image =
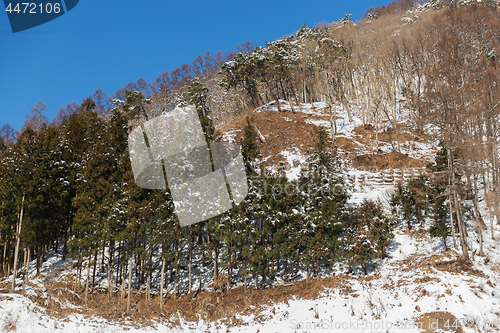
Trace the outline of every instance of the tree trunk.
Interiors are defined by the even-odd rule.
[[[499,193],[498,179],[500,172],[498,166],[498,160],[497,156],[498,148],[496,138],[493,138],[493,146],[494,150],[493,157],[493,168],[492,172],[493,184],[493,191],[495,195],[494,199],[495,211],[496,219],[498,224],[500,225],[500,210],[499,197],[498,193]]]
[[[127,315],[130,311],[131,299],[132,295],[131,291],[132,269],[133,260],[131,259],[133,258],[132,253],[129,259],[129,263],[128,282],[128,290],[127,309]]]
[[[265,143],[266,141],[265,137],[263,136],[255,124],[252,124],[253,127],[256,131],[258,135],[258,136],[262,143]]]
[[[80,288],[81,284],[81,280],[83,264],[82,255],[82,251],[80,248],[79,252],[78,267],[78,285]],[[37,256],[38,258],[38,253]]]
[[[23,266],[25,274],[25,278],[24,278],[22,283],[23,291],[25,291],[25,284],[27,272],[26,266],[27,268],[27,250],[25,246],[24,251],[24,255]]]
[[[233,269],[232,256],[232,248],[230,242],[228,245],[228,266],[227,283],[226,290],[229,290],[232,282],[232,273]]]
[[[282,111],[280,104],[279,97],[278,98],[276,94],[275,93],[276,98],[275,96],[276,99],[275,99],[277,107],[279,112],[281,113]]]
[[[42,247],[38,245],[37,247],[36,260],[37,276],[39,276],[40,272],[41,261],[41,257]],[[9,273],[10,271],[10,266],[9,268]]]
[[[146,306],[149,306],[150,302],[150,290],[151,276],[148,271],[147,277],[147,281],[146,294]]]
[[[443,237],[443,244],[446,252],[448,249],[446,242],[446,237]]]
[[[330,101],[329,105],[329,109],[330,121],[332,132],[332,140],[336,142],[336,137],[337,133],[336,128],[336,117],[337,113],[335,107],[335,115],[333,115],[332,109],[334,102],[334,98],[333,100],[332,94],[329,76],[327,72],[326,75],[326,82],[323,83],[328,87],[328,97]]]
[[[29,280],[29,268],[30,260],[31,250],[31,246],[28,246],[27,253],[27,257],[26,266],[25,271],[26,269],[25,280],[25,284],[27,284]]]
[[[108,261],[108,298],[111,298],[112,290],[112,280],[111,263],[110,264],[111,257]]]
[[[189,246],[188,251],[188,294],[191,294],[192,290],[192,245],[194,241],[193,237],[192,228],[190,225],[190,238],[188,246]]]
[[[14,258],[13,274],[12,281],[11,292],[15,292],[15,282],[17,271],[17,265],[19,249],[20,241],[20,236],[22,225],[23,216],[24,208],[24,201],[25,197],[23,196],[21,207],[20,217],[19,224],[17,230],[16,244]]]
[[[473,177],[474,180],[473,181],[474,186],[473,191],[474,198],[473,200],[474,208],[474,212],[478,220],[482,220],[482,217],[479,208],[479,192],[478,187],[477,176],[476,173]]]
[[[299,103],[297,95],[295,90],[293,86],[293,82],[292,84],[291,79],[289,79],[289,83],[291,88],[292,94],[296,104],[299,105]],[[290,101],[290,106],[293,113],[295,113],[295,111],[293,107],[291,102]]]
[[[218,241],[216,240],[214,240],[215,245],[214,248],[214,278],[213,276],[214,284],[217,280],[218,282],[218,275],[219,269],[218,260],[219,254]]]
[[[279,85],[281,89],[282,95],[284,100],[288,100],[290,98],[288,98],[283,84],[283,80],[281,77],[279,80],[280,85],[279,83]]]
[[[91,262],[90,264],[90,257],[89,259],[87,272],[87,276],[85,290],[85,306],[88,307],[88,293],[89,289],[90,271]]]
[[[73,280],[73,301],[75,301],[76,297],[76,286],[77,282],[75,277]],[[74,267],[72,262],[71,267],[72,271]]]
[[[343,98],[343,102],[345,110],[346,109],[348,116],[348,120],[349,122],[353,122],[353,121],[350,108],[349,104],[346,97],[345,96],[344,94]]]
[[[399,134],[399,130],[397,122],[397,89],[395,86],[394,101],[393,117],[394,121],[394,127],[396,135],[397,145],[399,154],[400,152],[401,154],[400,143]]]
[[[448,189],[449,205],[450,221],[452,232],[452,236],[454,248],[457,248],[456,239],[455,228],[453,219],[452,200],[451,191],[449,186]],[[451,178],[450,180],[450,186],[451,184]]]
[[[202,271],[200,267],[199,280],[199,284],[198,293],[202,291]]]
[[[104,273],[105,269],[105,254],[106,242],[107,241],[103,240],[103,247],[102,251],[101,262],[99,272],[99,277],[101,273]],[[109,246],[109,251],[111,251],[111,249]]]
[[[67,244],[68,240],[68,231],[66,231],[63,236],[64,240],[63,241],[63,255],[62,260],[65,261],[66,257],[66,256],[68,253],[68,248]]]
[[[94,253],[94,260],[93,269],[92,284],[95,284],[96,271],[97,267],[98,251],[97,249]]]
[[[375,124],[376,122],[375,131],[375,135],[376,147],[376,151],[378,154],[379,146],[378,134],[379,128],[379,118],[378,107],[376,107],[375,110]]]
[[[116,275],[116,284],[117,286],[120,282],[121,278],[121,270],[122,264],[121,266],[120,262],[122,258],[122,249],[121,240],[118,245],[119,253],[118,251],[118,256],[116,259],[117,266]]]
[[[165,258],[162,257],[162,263],[161,276],[160,293],[159,298],[160,308],[160,312],[162,311],[163,307],[163,293],[164,285],[165,267]]]
[[[178,240],[178,246],[176,250],[176,264],[175,285],[175,291],[176,297],[181,295],[180,294],[180,276],[182,257],[182,244],[181,240]]]
[[[457,222],[459,227],[459,231],[462,250],[462,259],[465,261],[469,261],[469,256],[466,243],[465,236],[465,226],[462,221],[462,218],[460,209],[460,205],[456,189],[456,183],[455,176],[453,159],[450,148],[448,148],[448,157],[449,169],[451,173],[453,194],[455,206],[455,210],[457,215]]]
[[[6,238],[4,243],[3,260],[3,266],[2,264],[3,275],[8,275],[7,272],[7,268],[6,270],[7,264],[7,240]]]
[[[123,308],[123,303],[125,296],[125,285],[126,281],[124,276],[122,276],[121,291],[121,292],[120,302],[122,306]]]
[[[337,136],[336,127],[336,115],[334,118],[332,110],[332,104],[330,103],[329,107],[330,125],[331,125],[332,139],[334,141],[336,141],[336,134]]]
[[[477,226],[477,230],[479,238],[480,246],[480,248],[478,254],[480,256],[485,256],[485,254],[483,248],[483,241],[482,230],[480,226]]]
[[[493,208],[488,201],[487,203],[489,211],[490,218],[490,222],[491,236],[494,241],[495,239],[494,232],[493,215]]]

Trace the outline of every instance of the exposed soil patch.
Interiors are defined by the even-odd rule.
[[[423,161],[412,158],[404,154],[397,152],[392,152],[387,154],[369,154],[356,156],[353,160],[353,166],[358,168],[379,169],[394,169],[417,168],[424,167],[428,162]]]

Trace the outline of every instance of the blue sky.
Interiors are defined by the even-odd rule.
[[[6,11],[0,12],[0,127],[7,122],[16,130],[20,129],[32,107],[39,101],[46,103],[48,110],[45,114],[51,121],[60,108],[71,102],[81,103],[82,99],[91,95],[100,87],[108,96],[127,83],[143,77],[149,83],[166,70],[171,70],[191,61],[202,52],[233,51],[238,44],[251,41],[257,46],[295,32],[303,23],[310,27],[321,21],[331,22],[342,18],[345,13],[351,13],[354,20],[360,19],[367,8],[388,2],[366,1],[298,0],[266,1],[261,0],[245,1],[181,1],[81,0],[73,10],[55,20],[34,28],[14,34],[11,30]]]

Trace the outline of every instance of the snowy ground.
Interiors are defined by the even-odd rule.
[[[82,315],[72,314],[62,320],[50,317],[46,308],[36,305],[27,296],[35,294],[31,287],[26,289],[27,295],[3,293],[0,297],[0,329],[8,332],[9,323],[16,322],[16,332],[120,332],[126,330],[130,332],[147,332],[156,330],[170,332],[421,332],[422,325],[418,320],[421,314],[437,311],[449,312],[457,318],[458,322],[451,322],[448,326],[459,323],[465,332],[497,332],[500,328],[500,275],[499,269],[500,243],[485,235],[485,249],[488,257],[475,257],[473,266],[485,276],[439,270],[427,263],[437,258],[441,261],[454,260],[458,254],[453,250],[444,253],[441,241],[415,235],[411,236],[399,229],[390,250],[391,258],[382,262],[378,261],[368,277],[364,277],[361,271],[356,271],[354,276],[346,276],[346,283],[352,289],[348,293],[339,289],[326,289],[319,298],[312,300],[294,299],[290,301],[267,306],[258,315],[238,316],[249,325],[234,327],[229,327],[222,322],[186,322],[180,318],[180,327],[173,329],[167,324],[158,323],[151,327],[136,327],[131,323],[114,324],[97,317],[86,318]],[[53,273],[62,262],[59,256],[50,254],[41,278],[32,280],[38,285],[50,278],[55,278]],[[338,274],[343,270],[339,265],[334,272],[321,272],[323,276]],[[473,249],[478,249],[471,230],[469,240]],[[500,235],[498,225],[495,232]],[[448,245],[453,246],[449,238]]]
[[[459,324],[465,332],[500,332],[500,225],[495,223],[496,240],[491,239],[490,231],[484,232],[484,247],[487,257],[473,257],[473,267],[481,273],[476,274],[438,269],[429,262],[455,260],[459,253],[453,249],[445,253],[440,239],[431,239],[426,235],[410,234],[399,228],[390,250],[390,258],[375,262],[373,268],[367,277],[360,271],[355,271],[353,276],[344,275],[347,269],[340,264],[332,271],[321,271],[320,276],[344,276],[346,285],[350,286],[349,293],[338,288],[327,289],[315,300],[296,299],[267,306],[257,314],[240,316],[247,325],[231,327],[222,322],[208,322],[201,319],[197,322],[187,322],[180,318],[180,326],[172,329],[169,323],[163,322],[147,327],[138,327],[132,322],[111,323],[102,318],[71,314],[60,320],[50,316],[47,308],[36,304],[33,300],[39,297],[46,298],[43,292],[44,284],[65,275],[75,273],[70,270],[71,260],[63,262],[60,254],[49,252],[40,277],[35,278],[35,261],[30,264],[30,280],[36,287],[27,287],[25,296],[21,294],[22,288],[18,286],[16,294],[6,292],[0,293],[0,331],[35,332],[148,332],[157,330],[163,332],[394,332],[420,332],[428,328],[433,332],[437,323],[432,321],[426,323],[429,327],[423,327],[419,319],[422,314],[438,311],[448,312],[459,320],[449,322],[448,327],[452,329]],[[378,177],[377,173],[350,169],[346,171],[353,186],[349,204],[361,203],[364,199],[380,200],[389,212],[387,203],[394,185],[370,183],[364,185],[359,179]],[[288,179],[296,179],[306,158],[299,149],[280,152],[291,167],[286,170]],[[363,123],[354,110],[353,123],[347,122],[345,112],[339,108],[338,115],[344,119],[337,120],[337,131],[340,136],[354,138],[353,129]],[[410,157],[428,159],[435,145],[409,141],[402,149],[407,149]],[[296,111],[315,114],[326,114],[326,103],[316,103],[294,107]],[[477,234],[471,228],[468,239],[473,251],[478,249]],[[207,285],[213,268],[209,265],[203,269],[203,284]],[[193,275],[198,275],[201,257],[195,254]],[[258,108],[257,112],[278,109],[274,104]],[[183,274],[180,285],[181,291],[187,288],[187,275]],[[331,124],[318,120],[310,120],[314,125],[323,125],[329,130]],[[232,141],[237,132],[225,133],[224,141]],[[488,212],[481,206],[486,223],[490,225]],[[380,146],[383,151],[392,151],[391,145]],[[107,286],[106,275],[100,279],[101,285]],[[157,285],[159,277],[156,273],[152,282]],[[281,108],[291,109],[284,100]],[[452,248],[453,244],[449,237],[447,245]],[[300,274],[295,279],[301,279],[306,274]],[[72,304],[60,304],[64,307],[72,307]],[[192,288],[198,289],[197,280]],[[241,281],[236,280],[236,286],[241,285]],[[154,265],[159,266],[160,262],[156,260]]]

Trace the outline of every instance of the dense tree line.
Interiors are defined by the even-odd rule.
[[[307,271],[307,277],[318,274],[321,268],[329,268],[337,262],[344,261],[351,267],[362,266],[366,273],[369,261],[385,256],[394,225],[382,212],[381,206],[367,201],[358,212],[347,206],[348,193],[338,156],[325,129],[320,127],[315,134],[315,147],[299,180],[290,183],[282,173],[272,174],[262,167],[255,129],[248,117],[241,144],[248,175],[250,192],[242,204],[224,215],[184,228],[179,227],[168,191],[154,191],[142,189],[135,185],[128,154],[127,137],[131,124],[147,117],[140,109],[149,102],[141,93],[126,91],[123,103],[106,113],[100,112],[93,98],[86,98],[80,106],[50,125],[35,108],[23,132],[15,142],[6,146],[0,157],[1,239],[4,244],[2,262],[4,275],[12,271],[14,244],[19,243],[25,254],[25,261],[36,258],[38,269],[47,250],[53,249],[78,260],[78,279],[92,285],[107,277],[110,288],[126,284],[130,274],[142,285],[150,286],[152,273],[161,269],[162,281],[179,292],[180,270],[189,271],[189,293],[192,287],[192,260],[194,253],[202,254],[205,262],[213,263],[213,281],[219,281],[219,271],[224,270],[228,285],[236,278],[254,281],[257,287],[277,276],[287,279],[301,269]],[[197,108],[206,137],[209,142],[217,139],[205,100],[206,90],[198,80],[194,80],[184,96],[185,102],[194,104]],[[161,268],[153,265],[154,256],[163,258]],[[22,224],[19,242],[16,233],[21,218]]]

